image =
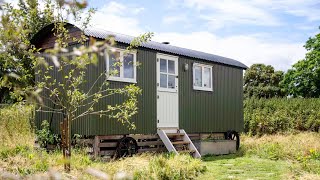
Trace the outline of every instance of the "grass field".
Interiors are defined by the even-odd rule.
[[[303,133],[280,135],[268,135],[260,137],[252,137],[244,135],[242,137],[243,142],[240,150],[237,154],[221,156],[209,156],[203,157],[203,161],[207,168],[207,171],[198,178],[201,179],[311,179],[320,179],[320,133],[309,133],[305,132]]]
[[[91,160],[84,149],[73,149],[71,162],[72,170],[70,174],[63,173],[63,157],[59,150],[49,153],[41,149],[37,150],[33,148],[33,144],[35,135],[30,124],[29,114],[33,111],[30,107],[17,106],[0,110],[0,179],[2,179],[3,172],[7,172],[25,177],[37,175],[48,175],[48,171],[53,170],[60,173],[65,179],[73,179],[77,177],[83,179],[95,179],[95,177],[84,172],[89,168],[93,168],[109,175],[113,176],[123,172],[135,179],[313,179],[320,179],[320,133],[302,132],[291,134],[256,136],[251,137],[246,135],[241,135],[241,148],[237,154],[221,156],[205,156],[200,160],[194,159],[187,155],[183,155],[175,156],[171,154],[144,154],[107,163],[99,160]]]
[[[279,160],[281,161],[276,161],[265,159],[258,158],[254,157],[238,157],[234,155],[225,155],[227,156],[211,157],[207,157],[203,158],[205,164],[207,168],[207,172],[200,176],[199,179],[204,179],[202,180],[214,178],[219,179],[284,179],[286,174],[288,174],[290,171],[288,167],[288,163],[285,161]]]

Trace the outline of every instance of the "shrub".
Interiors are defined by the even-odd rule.
[[[307,99],[297,98],[285,99],[287,98],[259,99],[252,98],[244,100],[244,113],[245,131],[252,135],[272,134],[277,133],[285,132],[306,131],[319,131],[320,127],[320,99]]]
[[[46,120],[44,120],[41,125],[42,129],[41,130],[37,130],[37,133],[36,133],[38,140],[38,142],[41,147],[45,147],[49,144],[53,144],[59,141],[59,139],[58,135],[53,134],[50,130],[50,125],[48,121]]]

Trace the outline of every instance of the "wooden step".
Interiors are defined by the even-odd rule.
[[[174,141],[176,142],[172,142],[173,145],[184,144],[190,144],[190,142],[186,141]]]
[[[170,137],[183,136],[185,135],[182,133],[166,133],[167,136]]]

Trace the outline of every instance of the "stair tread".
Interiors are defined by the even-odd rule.
[[[184,134],[182,133],[166,133],[168,137],[169,136],[184,136]]]
[[[190,142],[186,141],[176,141],[172,142],[172,144],[190,144]]]

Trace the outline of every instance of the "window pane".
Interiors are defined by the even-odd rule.
[[[160,87],[167,88],[167,75],[165,74],[160,74]]]
[[[175,89],[175,76],[171,75],[168,75],[168,88],[173,89]]]
[[[202,68],[199,66],[195,66],[194,69],[194,77],[195,83],[194,81],[194,86],[202,87]]]
[[[166,74],[167,70],[167,60],[165,59],[160,59],[160,72],[165,72]]]
[[[109,54],[109,70],[110,76],[120,77],[120,52],[116,52]]]
[[[175,74],[175,62],[171,60],[168,60],[168,73]]]
[[[211,80],[212,82],[211,78],[212,72],[211,74],[211,69],[209,68],[204,67],[203,71],[204,69],[204,75],[203,79],[204,83],[204,87],[211,88]]]
[[[134,78],[134,67],[133,54],[126,54],[124,57],[123,61],[123,65],[124,75],[123,73],[124,78]]]

